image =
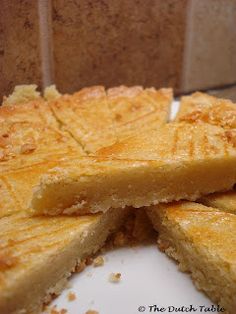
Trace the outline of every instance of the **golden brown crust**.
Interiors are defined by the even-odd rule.
[[[112,127],[112,118],[109,110],[105,91],[104,87],[98,86],[87,88],[85,88],[78,92],[72,95],[64,95],[55,101],[49,104],[57,118],[63,126],[64,129],[70,132],[73,136],[82,146],[87,152],[95,151],[100,147],[108,145],[114,142],[115,139]],[[104,131],[109,128],[109,132]]]
[[[164,89],[156,90],[153,88],[144,89],[139,86],[130,87],[122,86],[107,90],[109,106],[112,113],[114,127],[116,131],[117,137],[120,140],[136,134],[138,131],[147,132],[152,129],[155,129],[164,124],[168,119],[171,102],[172,102],[173,94],[171,89]]]
[[[189,124],[183,123],[171,123],[159,128],[158,130],[125,139],[125,140],[118,142],[111,146],[102,148],[97,152],[97,156],[104,158],[112,158],[138,160],[157,160],[161,161],[168,160],[190,160],[210,157],[218,154],[223,156],[228,154],[230,150],[232,151],[233,145],[232,140],[228,137],[226,135],[224,130],[220,128],[206,124],[199,125],[195,124],[187,125]]]
[[[11,105],[0,107],[0,122],[1,126],[0,131],[0,166],[1,168],[1,163],[12,159],[21,158],[30,160],[35,159],[41,159],[43,155],[50,155],[58,153],[76,151],[79,155],[83,152],[80,146],[76,142],[68,133],[61,130],[59,125],[47,103],[41,100],[37,100],[21,105]]]
[[[164,124],[167,120],[172,99],[172,89],[162,89],[157,91],[153,88],[144,90],[141,86],[128,87],[124,86],[116,87],[106,90],[100,86],[94,87],[86,88],[72,95],[65,95],[50,104],[57,118],[63,125],[85,149],[88,153],[93,153],[100,148],[114,143],[118,140],[134,134],[142,128],[143,131],[158,127],[159,125]]]
[[[141,86],[135,86],[129,87],[122,85],[121,86],[110,88],[107,90],[107,94],[109,98],[124,97],[128,97],[132,98],[136,96],[142,92],[143,91],[143,87]]]
[[[202,93],[198,92],[189,96],[185,96],[181,98],[180,109],[176,118],[177,121],[183,121],[192,123],[195,122],[204,122],[220,126],[224,128],[229,129],[236,128],[236,105],[229,100],[222,99]]]

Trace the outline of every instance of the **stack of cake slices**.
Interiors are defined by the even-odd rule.
[[[49,302],[52,296],[60,293],[65,286],[68,278],[84,260],[97,252],[104,244],[108,236],[118,230],[133,213],[146,213],[158,233],[158,244],[161,250],[179,262],[181,270],[189,272],[196,286],[232,314],[236,312],[236,193],[233,189],[236,182],[236,105],[227,100],[219,99],[199,92],[182,98],[179,111],[174,121],[168,121],[172,97],[171,89],[160,89],[122,86],[108,89],[98,86],[83,89],[71,95],[60,95],[54,88],[46,90],[43,98],[36,92],[34,86],[17,87],[12,95],[5,99],[0,110],[0,314],[40,313],[43,304]]]

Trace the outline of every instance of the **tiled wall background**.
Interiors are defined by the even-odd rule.
[[[226,86],[230,84],[236,84],[236,0],[98,0],[1,0],[0,17],[0,96],[10,93],[16,84],[37,83],[41,88],[55,82],[61,92],[71,92],[85,86],[96,84],[102,84],[106,86],[141,84],[145,86],[173,86],[177,92],[186,92],[198,89],[206,89]]]

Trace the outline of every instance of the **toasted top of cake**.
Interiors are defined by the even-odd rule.
[[[36,265],[37,263],[33,258],[38,258],[38,263],[41,263],[40,256],[46,260],[48,254],[55,250],[58,251],[66,246],[73,238],[75,233],[81,232],[81,243],[87,231],[90,226],[97,222],[100,215],[85,216],[79,217],[63,217],[63,216],[51,218],[45,217],[30,217],[27,215],[20,213],[0,219],[1,236],[0,251],[0,283],[1,297],[4,292],[4,288],[12,284],[11,279],[17,281],[17,276],[22,276],[22,272],[26,272],[29,268],[31,263]]]
[[[141,130],[144,132],[157,128],[164,124],[167,120],[169,115],[170,107],[173,97],[173,93],[172,89],[164,88],[158,90],[151,88],[144,89],[139,86],[131,87],[121,86],[108,89],[107,93],[108,103],[113,119],[113,126],[115,129],[118,139],[120,140],[130,136],[134,135]]]
[[[78,159],[78,153],[72,154],[67,153],[67,155],[62,154],[47,156],[45,160],[36,158],[37,159],[31,159],[29,165],[29,159],[25,162],[21,160],[19,162],[19,158],[7,162],[5,169],[2,167],[0,175],[0,192],[2,201],[0,203],[0,217],[8,216],[16,212],[28,212],[30,215],[29,201],[32,197],[33,193],[33,187],[38,184],[39,184],[41,176],[52,168],[56,168],[60,163],[65,162],[66,157],[69,161],[74,158]]]
[[[176,121],[194,122],[200,121],[220,126],[226,129],[231,129],[236,128],[236,104],[229,100],[217,98],[201,92],[196,92],[189,96],[184,96],[181,98],[180,109],[176,117]]]
[[[120,138],[128,137],[141,129],[150,128],[155,128],[161,124],[163,124],[167,121],[172,97],[172,89],[159,89],[161,90],[149,89],[144,90],[142,87],[127,87],[123,86],[112,88],[107,91],[101,86],[93,86],[95,87],[85,88],[78,92],[72,95],[65,95],[50,104],[50,105],[59,121],[61,122],[65,129],[69,131],[88,153],[93,153],[100,148],[114,143]]]
[[[111,146],[105,147],[101,149],[97,152],[97,156],[104,158],[132,160],[158,160],[164,162],[180,161],[181,160],[189,161],[197,159],[205,159],[218,156],[226,156],[230,153],[235,153],[234,144],[234,137],[232,138],[228,137],[225,131],[218,127],[207,124],[189,124],[182,122],[178,123],[170,123],[148,133],[143,133],[137,136],[130,137]]]
[[[61,129],[57,121],[47,103],[41,99],[19,105],[15,104],[0,107],[0,170],[2,166],[6,167],[6,162],[12,160],[16,160],[16,164],[21,159],[25,162],[30,164],[35,160],[39,161],[46,156],[52,156],[55,154],[69,153],[73,151],[77,152],[79,156],[84,153],[81,147],[72,137],[69,133]],[[12,166],[10,167],[14,167],[14,162],[11,162]]]
[[[88,152],[93,151],[93,146],[98,147],[104,146],[113,143],[114,135],[114,130],[111,128],[112,124],[112,118],[108,106],[105,90],[103,86],[93,86],[95,87],[85,88],[71,95],[64,95],[50,104],[51,107],[57,118],[67,131],[68,130],[73,136],[83,147]],[[106,128],[110,128],[110,132],[105,132]]]

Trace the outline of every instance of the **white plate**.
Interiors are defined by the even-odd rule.
[[[84,314],[89,310],[95,310],[102,314],[126,314],[149,313],[160,313],[163,307],[162,313],[176,313],[173,307],[177,308],[193,306],[196,310],[194,313],[201,313],[201,306],[208,307],[212,305],[211,301],[203,294],[198,291],[192,283],[190,276],[179,271],[176,264],[157,249],[156,245],[150,245],[133,248],[123,248],[112,251],[105,254],[105,262],[104,266],[95,268],[92,266],[87,267],[82,273],[73,275],[69,283],[71,287],[65,291],[56,299],[50,304],[50,308],[56,304],[58,309],[67,309],[69,314]],[[109,282],[109,274],[118,272],[121,273],[121,280],[118,284]],[[178,109],[178,102],[174,102],[172,107],[171,118],[173,119]],[[75,300],[71,302],[68,301],[68,292],[74,292],[76,296]],[[184,308],[180,313],[187,312]]]

